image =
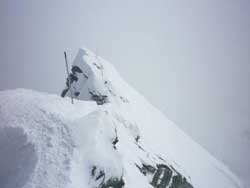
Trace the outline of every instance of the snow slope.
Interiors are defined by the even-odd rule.
[[[238,179],[222,164],[180,130],[174,123],[169,120],[123,80],[116,71],[113,66],[87,49],[80,49],[73,63],[72,72],[68,79],[71,83],[71,90],[75,98],[73,106],[70,102],[70,97],[62,98],[58,96],[23,89],[0,92],[0,182],[1,188],[83,188],[106,188],[110,187],[119,188],[123,187],[130,188],[162,188],[166,187],[175,188],[190,188],[194,187],[205,188],[239,188],[243,187]],[[62,96],[70,95],[69,83],[63,91]]]

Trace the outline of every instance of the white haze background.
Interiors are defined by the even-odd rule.
[[[56,93],[60,93],[65,81],[65,71],[63,55],[63,50],[67,50],[70,60],[74,57],[78,48],[83,44],[94,51],[112,62],[125,79],[143,94],[172,120],[219,159],[223,161],[242,179],[250,185],[250,91],[249,87],[250,67],[250,36],[250,21],[249,17],[250,5],[249,0],[221,0],[183,1],[179,0],[171,1],[155,1],[129,0],[125,1],[109,0],[98,1],[94,0],[58,1],[0,0],[0,58],[0,89],[23,87]]]

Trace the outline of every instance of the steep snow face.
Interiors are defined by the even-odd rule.
[[[68,80],[71,84],[71,90],[75,98],[73,106],[68,97],[62,98],[58,96],[21,89],[17,90],[0,92],[0,182],[1,188],[113,188],[189,188],[196,187],[209,188],[213,187],[224,188],[241,188],[242,186],[236,177],[225,167],[185,134],[124,81],[110,64],[87,49],[80,49],[72,67],[72,72]],[[69,83],[64,90],[62,96],[69,95]]]
[[[117,147],[117,151],[125,162],[131,164],[130,168],[124,167],[124,176],[127,184],[134,186],[133,182],[138,182],[138,177],[133,174],[138,170],[142,172],[143,176],[151,176],[148,180],[150,186],[158,186],[152,185],[153,179],[156,173],[144,172],[143,165],[148,165],[157,168],[157,165],[164,164],[171,168],[172,175],[167,185],[171,187],[171,183],[173,183],[174,172],[183,176],[190,183],[195,187],[241,187],[240,181],[222,164],[220,163],[199,145],[192,140],[179,129],[160,112],[147,102],[145,98],[138,93],[125,82],[119,75],[111,64],[87,49],[80,49],[73,63],[72,74],[68,79],[71,84],[71,88],[75,98],[82,100],[94,100],[107,112],[115,125],[116,134],[119,140]]]

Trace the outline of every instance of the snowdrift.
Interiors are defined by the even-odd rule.
[[[0,92],[0,188],[7,188],[123,188],[167,188],[213,188],[242,188],[240,181],[222,164],[180,130],[177,126],[151,105],[147,100],[128,85],[108,62],[86,49],[80,49],[73,63],[72,70],[62,94],[64,98],[54,95],[21,89]],[[73,106],[69,100],[70,89],[75,99]]]

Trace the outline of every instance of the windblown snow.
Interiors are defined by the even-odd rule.
[[[232,174],[228,168],[217,160],[184,133],[123,80],[110,63],[86,49],[80,49],[73,63],[72,69],[62,96],[70,96],[70,90],[75,99],[72,105],[69,97],[64,98],[54,95],[29,90],[21,89],[0,92],[0,188],[123,188],[193,188],[242,188],[240,181]]]

